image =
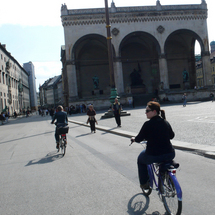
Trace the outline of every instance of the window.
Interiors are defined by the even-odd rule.
[[[2,83],[5,84],[4,73],[2,73]]]

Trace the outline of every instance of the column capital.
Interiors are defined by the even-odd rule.
[[[121,57],[117,56],[115,56],[114,58],[113,56],[113,61],[116,62],[121,62]]]
[[[210,56],[210,52],[208,51],[202,51],[201,54],[202,57],[206,56]]]
[[[165,53],[161,53],[160,55],[159,53],[159,58],[161,59],[163,59],[161,58],[166,59],[166,54]]]
[[[71,60],[66,60],[66,65],[75,65],[75,60],[73,59]]]

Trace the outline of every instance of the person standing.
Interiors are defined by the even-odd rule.
[[[186,107],[187,99],[186,93],[184,93],[182,97],[183,103],[183,107]]]
[[[150,101],[152,102],[148,102],[145,113],[149,121],[145,122],[142,127],[137,136],[131,138],[131,141],[139,143],[146,139],[147,143],[146,149],[142,151],[138,157],[138,170],[140,186],[143,189],[149,189],[149,178],[147,169],[147,165],[149,164],[172,160],[175,156],[175,151],[170,140],[174,138],[175,135],[171,127],[166,118],[164,110],[160,110],[160,104],[157,102]]]
[[[89,105],[89,110],[87,112],[88,118],[87,123],[87,125],[89,121],[90,125],[91,133],[93,132],[96,133],[95,124],[95,123],[98,124],[98,123],[95,118],[96,113],[93,107],[93,105]]]
[[[120,116],[122,107],[117,98],[115,98],[115,102],[113,103],[112,108],[116,122],[118,127],[121,127],[121,121]]]

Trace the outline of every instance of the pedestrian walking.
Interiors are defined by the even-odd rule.
[[[213,103],[214,99],[214,93],[211,92],[210,95],[211,100]]]
[[[115,98],[115,102],[113,103],[112,108],[116,122],[118,127],[121,127],[121,121],[120,116],[122,107],[117,98]]]
[[[9,115],[8,113],[10,112],[7,113],[7,111],[5,115],[6,123],[8,123]]]
[[[1,112],[0,117],[1,124],[3,125],[3,123],[5,120],[5,116],[3,112]]]
[[[95,117],[96,113],[96,112],[93,107],[93,105],[89,105],[89,110],[87,112],[88,117],[87,124],[90,123],[91,134],[92,133],[94,133],[92,132],[96,133],[95,123],[98,124],[98,123]]]
[[[183,107],[186,107],[187,100],[187,96],[185,92],[182,97],[183,103]]]

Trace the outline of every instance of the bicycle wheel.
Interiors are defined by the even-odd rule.
[[[59,152],[61,147],[62,141],[60,136],[59,143],[58,151],[56,152]]]
[[[63,157],[65,155],[66,151],[66,139],[64,139],[62,144],[63,148],[62,147]]]
[[[163,181],[161,182],[160,183],[160,187],[162,196],[162,200],[165,208],[168,214],[171,215],[180,215],[182,211],[182,200],[179,200],[177,196],[177,191],[176,186],[173,180],[167,172],[165,175],[165,177],[163,177]]]

